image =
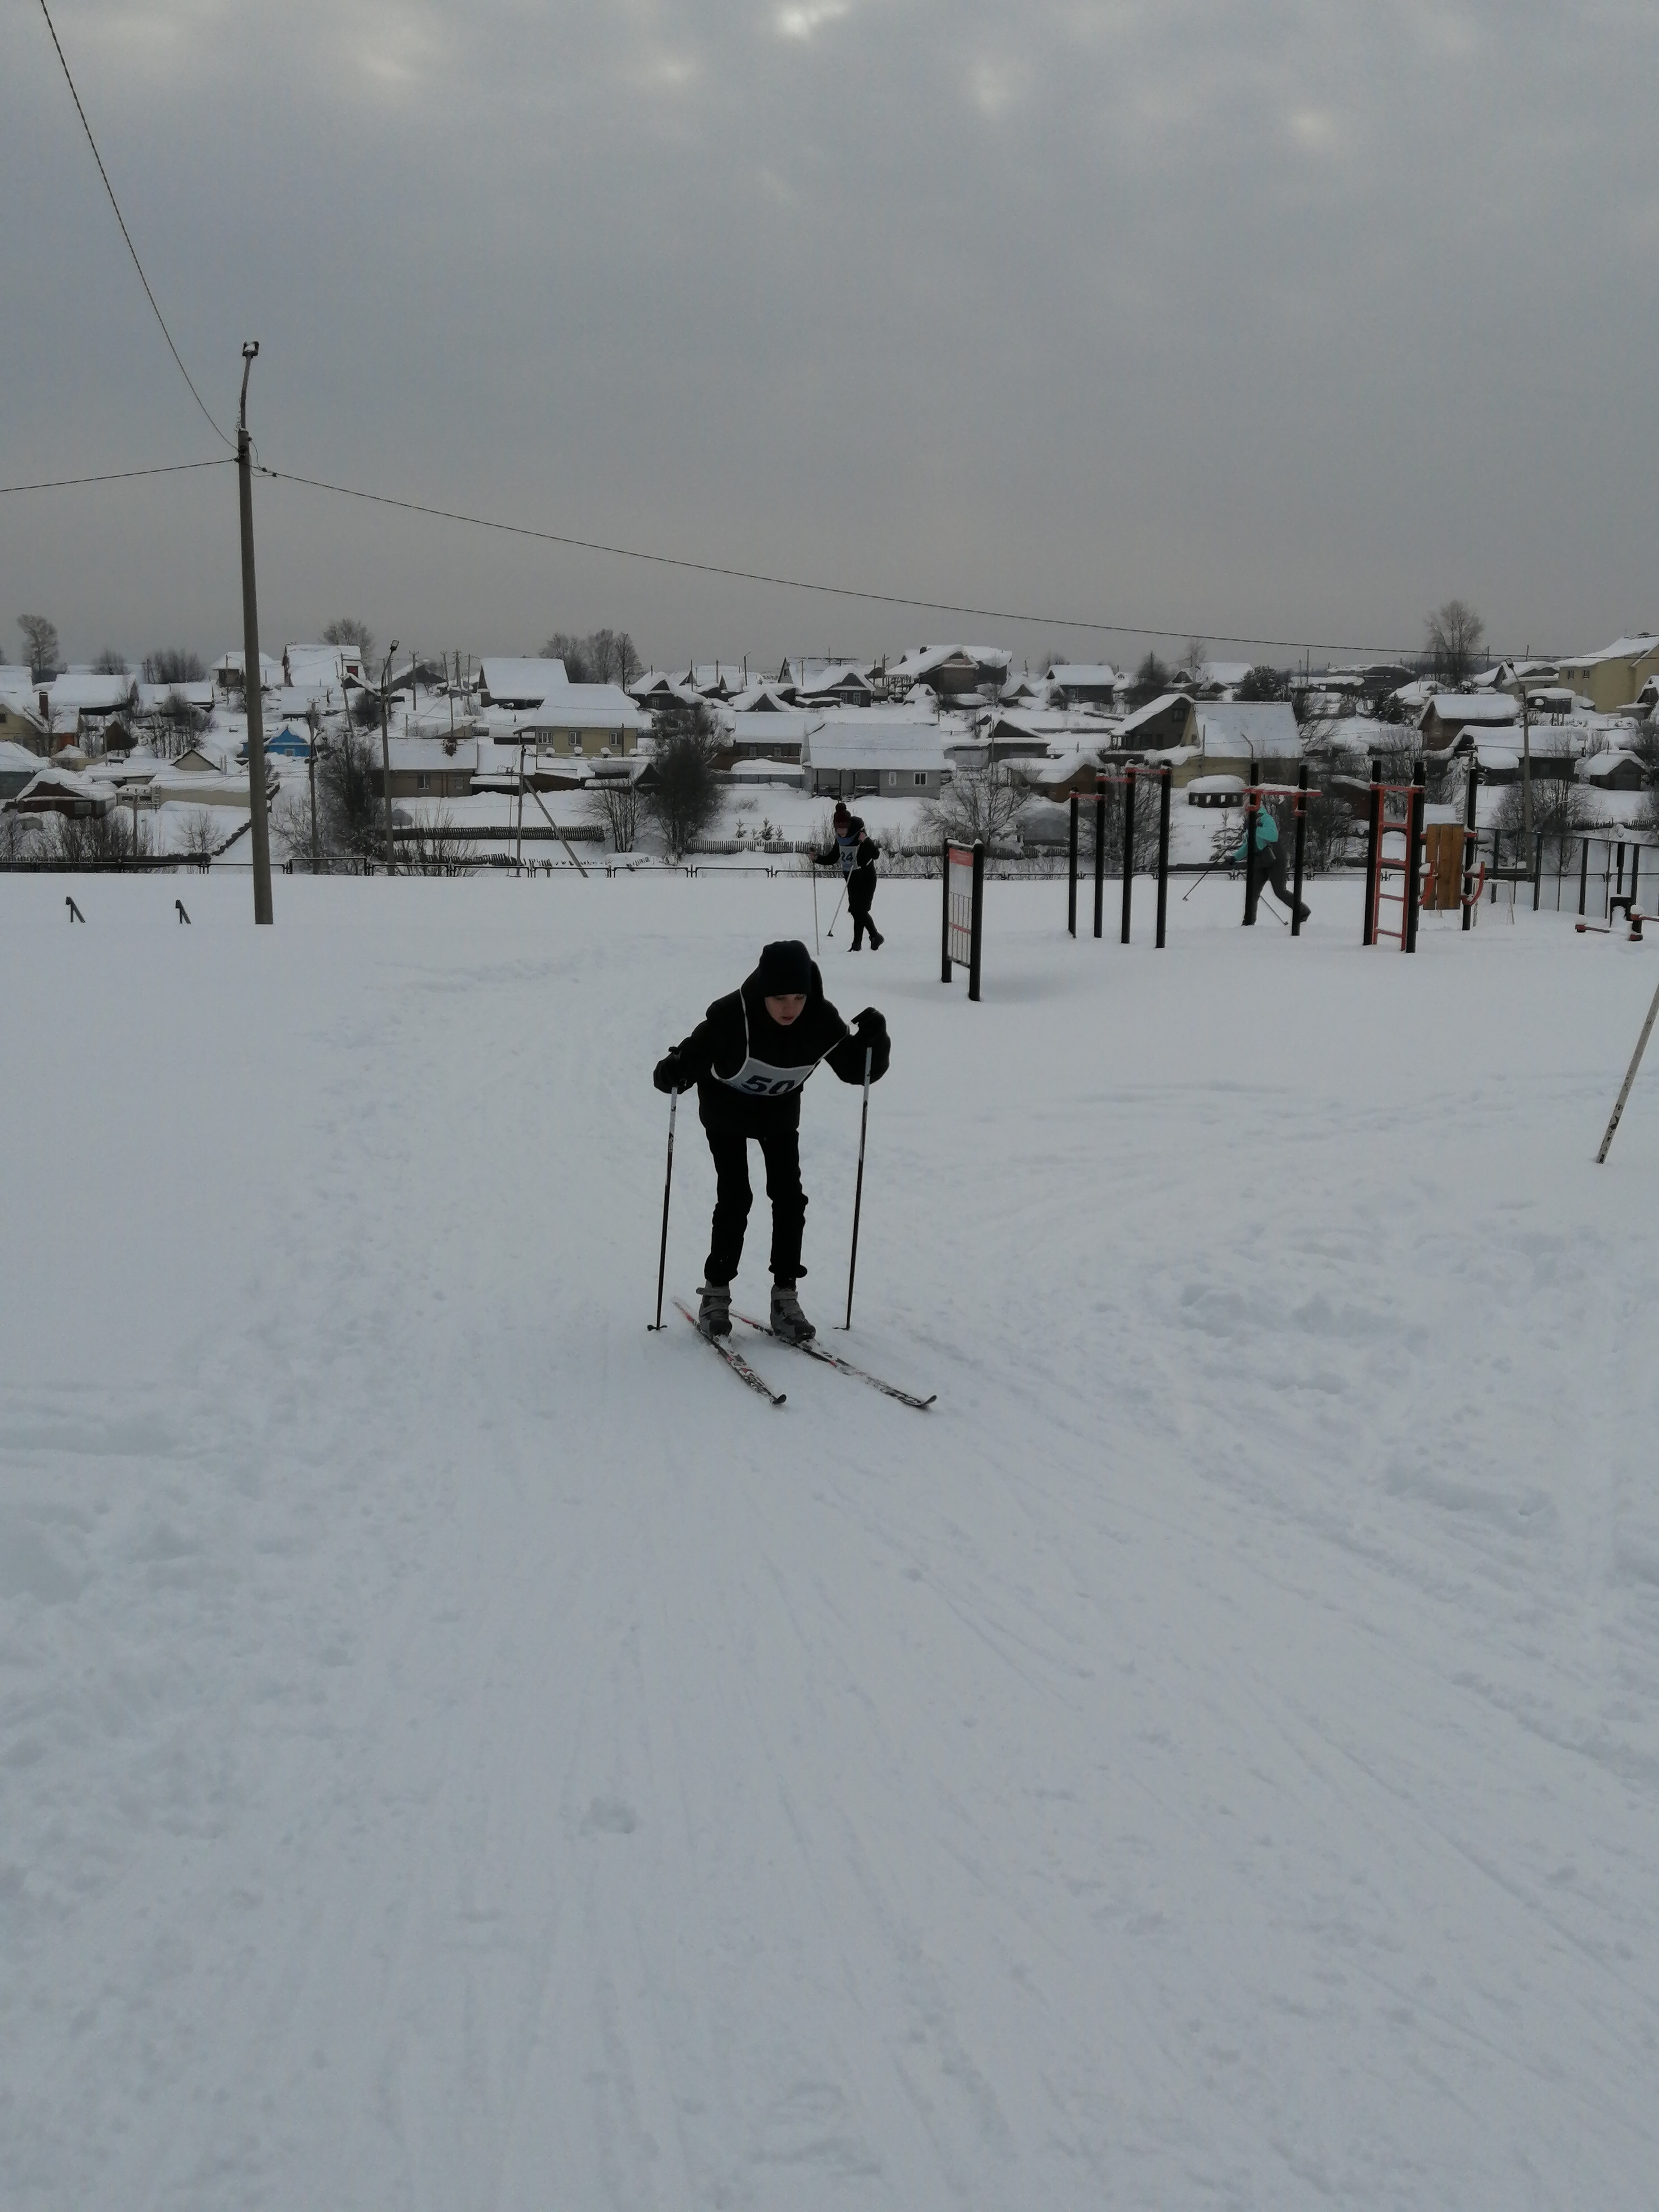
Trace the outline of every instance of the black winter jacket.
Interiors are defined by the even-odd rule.
[[[820,973],[815,964],[807,1003],[794,1024],[781,1028],[767,1012],[757,973],[752,973],[738,991],[714,1002],[693,1032],[671,1052],[664,1063],[678,1088],[698,1087],[700,1120],[708,1129],[757,1137],[781,1128],[799,1127],[801,1085],[818,1063],[824,1060],[843,1083],[862,1084],[866,1046],[872,1050],[872,1080],[880,1080],[890,1066],[890,1042],[880,1014],[869,1008],[850,1026],[824,997]],[[746,1066],[749,1071],[743,1090],[732,1085]]]
[[[854,889],[863,888],[854,881],[860,878],[872,888],[880,848],[869,836],[863,818],[851,814],[845,840],[837,834],[829,847],[813,856],[818,866],[839,865]]]

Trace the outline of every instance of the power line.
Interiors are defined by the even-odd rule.
[[[742,568],[587,539],[382,495],[259,465],[258,472],[271,480],[289,483],[383,507],[458,523],[506,535],[679,570],[872,604],[994,621],[1113,635],[1187,641],[1192,632],[947,602]],[[1419,648],[1205,634],[1207,643],[1265,646],[1279,650],[1387,655],[1403,659]]]
[[[84,485],[100,484],[229,465],[234,459],[231,454],[202,460],[48,480],[0,485],[0,497],[9,494],[40,491]]]
[[[42,10],[76,109],[115,216],[145,293],[173,359],[198,409],[222,443],[230,447],[233,443],[213,418],[184,364],[141,263],[98,148],[46,0],[40,0]]]

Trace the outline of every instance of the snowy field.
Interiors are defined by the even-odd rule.
[[[811,933],[801,878],[277,882],[276,929],[255,933],[246,874],[203,878],[0,878],[7,958],[0,1340],[0,2200],[13,2212],[337,2208],[815,2208],[1651,2207],[1659,2166],[1658,1059],[1649,1064],[1607,1168],[1591,1161],[1659,966],[1659,949],[1488,911],[1473,937],[1427,918],[1418,959],[1358,947],[1358,884],[1315,883],[1310,932],[1239,931],[1236,884],[1175,901],[1170,949],[1066,939],[1063,884],[989,885],[984,1003],[939,984],[937,886],[884,885],[880,957],[825,951],[830,996],[889,1016],[894,1070],[873,1096],[853,1357],[940,1396],[921,1415],[756,1339],[784,1409],[747,1395],[682,1322],[650,1336],[665,1115],[648,1069],[773,935]],[[809,1310],[826,1328],[843,1297],[859,1097],[821,1073],[805,1102]],[[669,1282],[697,1284],[713,1179],[695,1119],[682,1115]],[[738,1291],[764,1298],[763,1199]]]

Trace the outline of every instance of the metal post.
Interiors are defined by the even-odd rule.
[[[1477,817],[1480,767],[1478,756],[1471,751],[1466,793],[1462,872],[1461,884],[1462,928],[1465,933],[1472,929],[1476,867],[1475,858],[1478,849]]]
[[[1532,909],[1535,912],[1540,910],[1541,890],[1541,871],[1544,840],[1544,834],[1540,830],[1534,836],[1533,874],[1534,902]]]
[[[1079,796],[1075,789],[1070,793],[1068,841],[1068,889],[1067,926],[1069,933],[1074,940],[1077,933],[1077,902],[1079,816]]]
[[[246,397],[251,367],[259,350],[258,341],[245,343],[242,350],[244,362],[237,438],[245,664],[245,696],[250,796],[250,832],[256,925],[270,925],[273,920],[264,741],[251,480],[251,442],[246,424]]]
[[[1096,939],[1101,939],[1103,935],[1106,815],[1106,781],[1103,774],[1097,776],[1095,811],[1093,934]]]
[[[1247,788],[1244,824],[1244,852],[1245,900],[1243,927],[1253,927],[1256,924],[1259,892],[1256,878],[1256,830],[1261,803],[1260,793],[1254,786]]]
[[[1306,812],[1308,799],[1309,771],[1305,760],[1298,769],[1297,793],[1295,804],[1291,931],[1292,937],[1299,936],[1301,927],[1304,870]]]
[[[980,998],[982,927],[982,903],[985,848],[982,842],[976,840],[973,850],[973,878],[969,998],[976,1002]]]
[[[1581,839],[1581,862],[1579,895],[1577,912],[1580,918],[1583,917],[1586,912],[1588,882],[1588,869],[1589,839],[1587,835]]]
[[[1369,948],[1375,944],[1383,799],[1382,786],[1382,761],[1379,756],[1371,759],[1371,798],[1367,848],[1365,905],[1362,945]]]
[[[1626,1077],[1596,1158],[1598,1164],[1604,1164],[1618,1127],[1659,1012],[1659,989],[1656,989],[1650,1007]]]
[[[678,1093],[678,1089],[671,1093],[671,1109],[668,1132],[664,1202],[659,1248],[659,1262],[655,1320],[652,1327],[653,1331],[660,1331],[663,1326],[661,1316],[665,1267],[666,1239],[668,1230],[674,1146],[675,1125]]]
[[[848,1294],[844,1329],[850,1331],[851,1316],[861,1211],[861,1195],[866,1141],[872,1048],[866,1048],[865,1062],[860,1143],[855,1192],[855,1205],[849,1263]]]
[[[941,981],[947,983],[951,981],[952,967],[951,953],[951,845],[947,837],[942,842],[944,897],[943,903],[941,968]]]
[[[1165,949],[1166,939],[1172,771],[1167,765],[1159,769],[1160,799],[1156,949]]]
[[[1407,821],[1407,875],[1404,886],[1405,908],[1403,949],[1413,954],[1417,949],[1421,860],[1424,839],[1425,797],[1425,762],[1420,756],[1414,766],[1412,788],[1409,795]]]
[[[1123,835],[1123,872],[1121,897],[1121,943],[1127,945],[1131,942],[1132,899],[1133,867],[1133,846],[1137,769],[1132,765],[1126,769]]]

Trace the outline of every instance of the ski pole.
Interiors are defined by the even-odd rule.
[[[1638,1041],[1633,1055],[1596,1158],[1598,1164],[1604,1164],[1656,1021],[1659,1015],[1659,990],[1656,990]]]
[[[861,1199],[867,1126],[872,1048],[867,1046],[865,1060],[860,1133],[855,1191],[855,1203],[849,1267],[848,1297],[844,1330],[849,1333],[861,1210]]]
[[[844,878],[841,896],[838,899],[836,909],[827,933],[830,937],[833,938],[836,923],[839,917],[842,906],[845,900],[847,885]]]
[[[666,1164],[659,1255],[659,1261],[655,1321],[652,1327],[653,1332],[660,1332],[663,1327],[661,1316],[665,1268],[665,1259],[674,1146],[674,1136],[678,1090],[671,1092],[671,1105],[667,1141]]]
[[[1182,896],[1182,903],[1186,902],[1202,882],[1217,865],[1220,865],[1220,856],[1208,863],[1194,879],[1186,894]]]
[[[818,903],[817,886],[817,863],[815,857],[811,864],[812,895],[813,898],[815,940],[814,946],[815,958],[818,955],[820,949],[818,920]]]

